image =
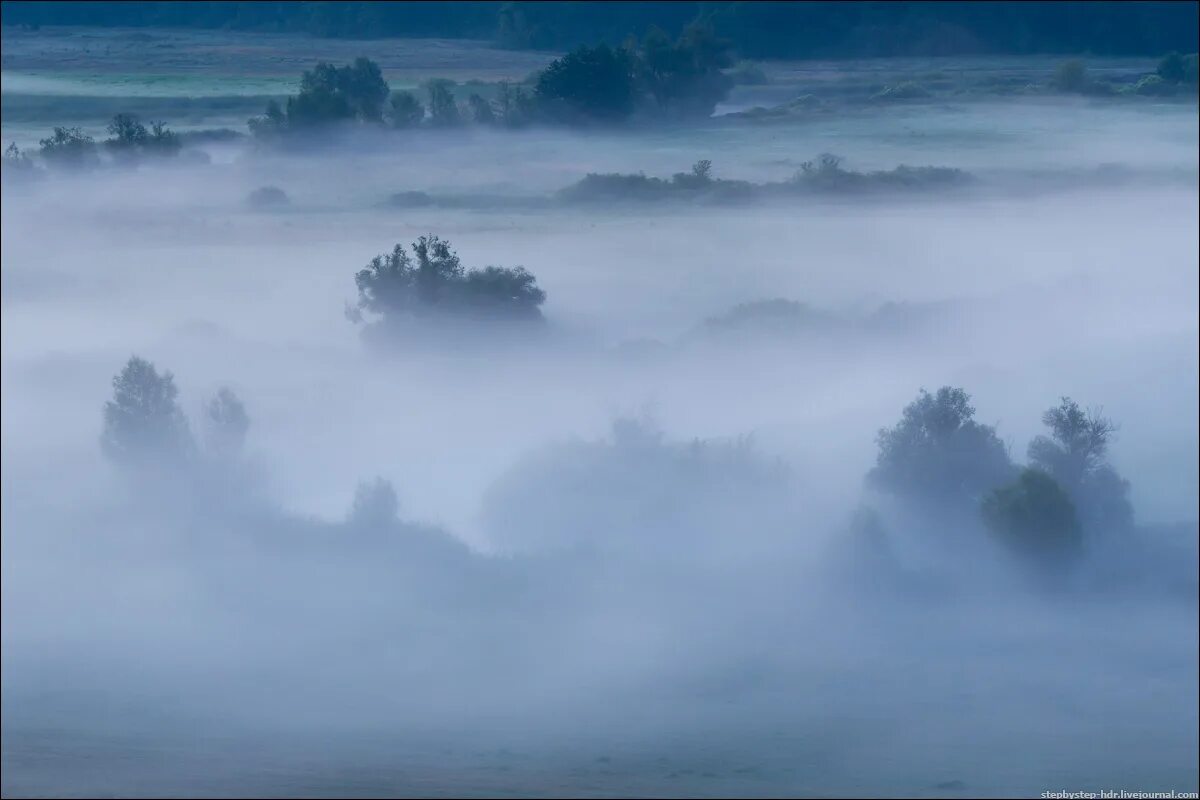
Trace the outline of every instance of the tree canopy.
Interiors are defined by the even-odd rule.
[[[904,408],[901,419],[894,427],[881,429],[877,436],[878,452],[876,466],[868,473],[868,482],[878,488],[912,501],[941,504],[961,508],[977,502],[982,495],[1009,480],[1015,472],[1008,451],[991,426],[981,424],[974,420],[975,409],[970,403],[970,397],[963,389],[945,386],[932,395],[923,389],[915,400]]]

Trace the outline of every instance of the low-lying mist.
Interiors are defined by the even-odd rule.
[[[798,793],[1005,794],[1090,786],[1189,791],[1197,786],[1197,201],[1194,115],[1038,103],[929,113],[926,138],[905,119],[684,133],[420,133],[402,146],[375,141],[279,156],[236,142],[204,145],[208,160],[49,175],[4,185],[2,371],[3,663],[6,794],[81,792],[204,794],[588,794],[785,795]],[[963,169],[974,181],[951,192],[814,193],[737,203],[560,202],[559,191],[596,172],[669,177],[709,158],[715,177],[761,184],[784,180],[823,151],[864,175],[905,165]],[[384,259],[365,303],[360,269],[431,234],[450,244],[437,283]],[[493,198],[474,206],[388,204],[403,191]],[[1068,507],[1051,549],[1019,537]],[[1093,436],[1075,474],[1038,437],[1072,455],[1081,431]],[[1081,415],[1060,439],[1049,420],[1067,397]],[[969,133],[1004,118],[995,139]]]

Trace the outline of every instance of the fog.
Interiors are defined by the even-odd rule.
[[[720,119],[695,129],[575,133],[542,129],[358,138],[296,154],[265,153],[244,142],[197,146],[204,157],[6,183],[2,201],[4,794],[382,794],[997,795],[1064,789],[1197,789],[1197,126],[1195,106],[1036,100],[910,107],[771,127]],[[1093,540],[1073,571],[1029,573],[971,519],[914,512],[868,483],[879,428],[894,425],[919,390],[960,385],[1018,463],[1063,395],[1120,423],[1107,460],[1129,482],[1136,527],[1124,537]],[[354,276],[372,257],[431,233],[448,239],[466,266],[525,266],[546,294],[543,323],[517,333],[476,320],[382,344],[345,315],[357,298]],[[225,474],[124,474],[98,445],[114,377],[134,353],[175,374],[181,407],[199,437],[205,400],[227,385],[251,417],[244,458]],[[710,158],[716,178],[780,182],[822,151],[861,171],[928,165],[961,168],[975,180],[961,191],[763,199],[755,202],[567,205],[553,194],[590,173],[674,174]],[[798,327],[712,322],[740,305],[776,298],[804,303],[814,317]],[[396,487],[399,513],[351,514],[357,483],[380,476]],[[461,207],[388,205],[390,195],[415,191],[466,198]],[[252,207],[247,195],[265,185],[285,191],[285,207]]]

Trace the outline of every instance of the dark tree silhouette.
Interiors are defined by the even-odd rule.
[[[868,483],[903,498],[923,503],[941,504],[954,508],[964,508],[977,502],[983,494],[1008,481],[1015,472],[1007,451],[992,427],[974,421],[975,408],[970,405],[970,397],[963,389],[945,386],[932,395],[923,389],[917,399],[904,408],[900,422],[896,426],[880,430],[877,437],[879,449],[876,466],[868,473]]]
[[[1039,560],[1057,560],[1075,558],[1081,553],[1082,537],[1075,507],[1068,495],[1053,477],[1038,469],[1025,468],[1015,481],[992,491],[981,502],[981,514],[989,530],[1018,555]]]

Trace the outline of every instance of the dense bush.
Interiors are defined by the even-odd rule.
[[[422,236],[412,246],[412,256],[398,243],[391,252],[376,257],[354,277],[359,293],[357,309],[379,315],[386,321],[435,314],[449,314],[510,319],[540,319],[545,293],[537,287],[535,277],[523,268],[490,267],[466,271],[448,243],[435,236]]]
[[[987,527],[1002,543],[1020,556],[1040,560],[1062,560],[1077,557],[1082,551],[1082,535],[1075,507],[1068,495],[1053,477],[1038,469],[1025,468],[1013,482],[993,490],[981,502],[981,513]]]

